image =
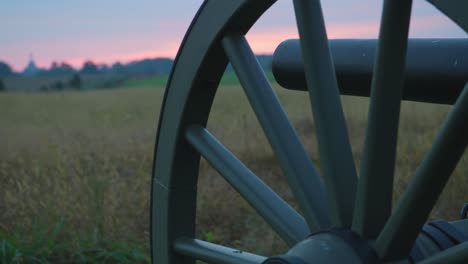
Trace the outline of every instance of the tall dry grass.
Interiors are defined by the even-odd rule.
[[[285,250],[286,246],[259,216],[249,206],[207,163],[203,161],[200,173],[199,198],[199,210],[198,223],[201,235],[209,233],[209,238],[215,237],[214,241],[233,246],[241,247],[245,250],[268,254]],[[245,96],[234,87],[221,91],[217,96],[208,127],[216,136],[250,168],[287,201],[297,207],[283,174]],[[407,102],[403,102],[401,113],[394,188],[394,203],[396,204],[411,178],[430,147],[451,106]],[[278,89],[277,93],[311,158],[320,171],[320,159],[315,136],[315,129],[307,94]],[[468,201],[468,156],[466,152],[431,214],[431,218],[458,219],[461,206]],[[342,97],[349,135],[357,168],[359,168],[367,122],[368,98]],[[236,113],[240,118],[225,118],[229,113]]]
[[[84,256],[92,255],[93,246],[110,250],[124,244],[133,250],[125,256],[143,252],[144,256],[137,261],[148,261],[150,175],[157,119],[163,93],[162,89],[134,88],[127,90],[33,94],[0,94],[0,187],[0,235],[5,238],[14,237],[17,244],[24,247],[38,241],[35,232],[53,234],[55,229],[60,224],[55,240],[58,247],[65,244],[68,251],[84,252]],[[202,161],[200,170],[197,225],[197,235],[204,239],[267,255],[284,251],[284,244],[252,209],[206,162]],[[268,143],[240,87],[226,86],[220,89],[214,104],[208,127],[226,146],[287,201],[296,206],[294,200]],[[428,149],[450,107],[415,103],[403,103],[400,127],[394,199],[396,203]],[[320,160],[314,136],[315,130],[307,95],[301,92],[287,91],[277,88],[278,95],[301,139],[315,164],[320,168]],[[462,204],[468,200],[468,159],[466,153],[432,213],[433,218],[456,219]],[[355,160],[359,164],[366,121],[368,99],[342,97]],[[79,258],[56,248],[57,252],[42,252],[46,257]]]

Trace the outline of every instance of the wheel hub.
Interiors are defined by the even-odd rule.
[[[355,233],[347,229],[334,228],[329,230],[316,233],[294,246],[287,254],[273,257],[266,260],[263,264],[302,264],[325,263],[341,263],[345,258],[348,263],[378,263],[379,261],[376,253],[371,246],[369,242],[363,239]]]

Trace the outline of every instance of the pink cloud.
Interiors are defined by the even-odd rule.
[[[117,52],[105,55],[106,56],[100,55],[92,55],[85,57],[80,57],[70,58],[65,60],[76,68],[80,68],[86,60],[91,60],[97,63],[101,63],[110,64],[114,63],[118,61],[122,63],[127,63],[136,60],[140,60],[148,58],[153,58],[164,57],[173,58],[178,49],[178,45],[174,45],[168,46],[162,49],[154,49],[138,51],[122,52]]]
[[[38,55],[36,59],[39,65],[48,67],[53,60],[68,62],[77,68],[81,67],[84,61],[91,59],[96,62],[110,64],[117,61],[126,62],[147,58],[164,57],[174,58],[179,47],[184,32],[178,29],[177,34],[169,35],[161,39],[157,38],[158,33],[141,36],[133,36],[125,38],[99,39],[81,39],[79,44],[69,40],[60,40],[48,45],[37,45],[42,48],[34,50],[34,46],[26,45],[20,49],[17,47],[6,53],[13,58],[21,56],[26,59],[16,61],[24,61],[25,66],[27,54],[19,54],[18,50],[29,50]],[[292,38],[298,38],[297,30],[294,24],[280,27],[270,27],[254,28],[247,34],[247,38],[254,52],[261,54],[272,53],[282,41]],[[413,17],[411,25],[411,37],[435,37],[466,36],[452,21],[441,15],[425,16]],[[327,24],[327,34],[330,39],[343,38],[377,38],[379,29],[379,22],[336,22]],[[163,27],[179,28],[183,26],[181,22],[165,22]],[[22,69],[23,65],[13,65],[18,70]]]
[[[36,46],[32,45],[27,45],[13,49],[8,54],[7,61],[17,62],[12,64],[15,70],[19,71],[23,70],[27,62],[28,50],[32,52],[36,63],[41,67],[49,67],[52,61],[65,62],[70,64],[77,69],[82,67],[84,61],[91,60],[97,63],[111,64],[118,61],[125,63],[135,60],[139,60],[147,58],[166,57],[174,57],[180,45],[178,38],[172,37],[162,42],[146,37],[141,38],[132,38],[119,40],[117,44],[115,40],[103,40],[84,39],[78,44],[72,41],[67,40],[54,42],[53,44]]]
[[[275,28],[260,31],[255,29],[248,33],[246,37],[255,53],[272,53],[282,41],[293,38],[298,38],[298,33],[295,26],[291,26],[289,27]],[[375,38],[378,33],[378,25],[371,23],[335,23],[329,25],[327,28],[327,34],[329,39],[342,38]]]
[[[414,17],[411,22],[410,33],[413,37],[423,37],[427,38],[434,37],[432,38],[443,37],[456,37],[465,36],[466,39],[466,33],[447,17],[440,15],[433,15],[431,16],[426,16]]]
[[[295,27],[283,27],[279,28],[258,31],[254,29],[248,33],[246,37],[254,52],[259,54],[272,53],[281,42],[287,39],[298,38],[298,34]]]
[[[376,38],[378,35],[379,25],[372,22],[368,22],[366,23],[342,23],[332,24],[327,27],[327,34],[329,39],[346,38]]]
[[[434,16],[413,17],[410,28],[410,37],[423,37],[428,38],[453,37],[466,35],[462,30],[446,17],[439,15],[432,15]],[[272,53],[281,42],[287,39],[298,38],[297,28],[295,26],[275,28],[260,31],[254,29],[246,36],[253,50],[257,53]],[[380,25],[374,22],[362,22],[360,23],[331,23],[327,24],[327,34],[329,39],[352,38],[378,38]]]

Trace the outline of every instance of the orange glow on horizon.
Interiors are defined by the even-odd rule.
[[[63,60],[77,69],[81,68],[85,61],[90,60],[98,64],[106,64],[110,66],[115,62],[128,63],[132,61],[140,60],[150,58],[167,58],[174,59],[179,48],[181,40],[172,38],[157,48],[152,48],[145,50],[129,52],[120,52],[104,43],[99,45],[91,44],[85,49],[98,54],[85,57],[75,57],[67,58]],[[253,50],[257,54],[272,54],[276,48],[282,41],[293,38],[298,38],[298,34],[295,25],[265,29],[257,29],[254,27],[246,36]],[[329,39],[346,38],[377,38],[379,29],[378,23],[332,23],[327,25],[327,34]],[[416,37],[430,37],[434,29],[442,29],[450,26],[451,22],[447,18],[438,16],[415,17],[412,21],[411,29]],[[45,58],[38,60],[38,64],[49,67],[50,63],[43,63]],[[144,48],[146,45],[137,45]],[[139,44],[144,43],[139,40]]]
[[[146,59],[159,58],[168,58],[173,59],[179,47],[175,45],[174,46],[161,50],[151,50],[135,52],[124,53],[120,53],[108,56],[95,56],[91,58],[70,58],[63,61],[71,65],[77,69],[81,68],[84,62],[88,61],[92,61],[97,64],[106,64],[110,66],[116,62],[125,63]]]
[[[111,65],[116,62],[127,63],[133,61],[151,58],[169,58],[174,59],[181,43],[172,42],[174,43],[164,45],[162,48],[142,51],[123,53],[117,53],[107,56],[90,56],[87,58],[71,58],[64,60],[76,68],[81,68],[81,67],[85,61],[90,60],[98,64],[106,64]],[[254,29],[248,33],[246,37],[255,53],[260,54],[272,54],[278,45],[284,40],[298,37],[297,29],[293,26],[259,31]],[[329,38],[355,38],[359,37],[364,38],[375,37],[378,29],[376,25],[362,24],[342,25],[344,24],[335,24],[327,28],[327,33]]]
[[[246,37],[255,53],[260,54],[272,54],[278,45],[285,40],[299,37],[296,27],[285,27],[283,28],[278,28],[265,31],[257,31],[253,30],[252,32],[248,33]],[[327,29],[327,34],[329,39],[348,38],[376,38],[378,33],[378,25],[361,23],[363,24],[332,24]]]

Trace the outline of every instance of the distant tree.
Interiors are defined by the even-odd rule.
[[[48,91],[49,89],[50,88],[46,85],[41,85],[39,88],[40,91]]]
[[[7,63],[3,62],[0,61],[0,77],[6,77],[14,74],[13,73],[13,72],[11,68]]]
[[[5,85],[4,84],[2,79],[0,79],[0,92],[7,90],[6,89]]]
[[[62,90],[64,89],[64,85],[62,81],[57,81],[55,82],[51,85],[51,87],[52,89],[57,90]]]
[[[65,75],[69,75],[74,73],[76,71],[70,65],[64,62],[60,63],[60,64],[56,62],[52,62],[51,66],[49,70],[44,72],[41,72],[41,74],[56,76]]]
[[[94,74],[98,73],[98,68],[96,64],[94,62],[90,61],[86,61],[83,65],[82,70],[81,68],[81,73],[86,74]]]
[[[125,74],[125,66],[120,63],[121,62],[118,62],[114,63],[111,67],[110,72],[111,70],[111,73],[120,75]]]
[[[59,67],[59,70],[62,75],[69,74],[71,74],[75,72],[75,69],[70,65],[64,62],[62,62]]]
[[[109,71],[110,67],[106,64],[99,64],[98,67],[98,71],[101,73],[105,73]]]
[[[68,84],[71,88],[76,89],[78,90],[82,88],[82,82],[80,76],[78,74],[74,74],[70,80],[69,80]]]
[[[53,61],[50,66],[49,70],[45,70],[42,72],[41,70],[41,74],[50,75],[59,75],[59,64],[57,62]]]

